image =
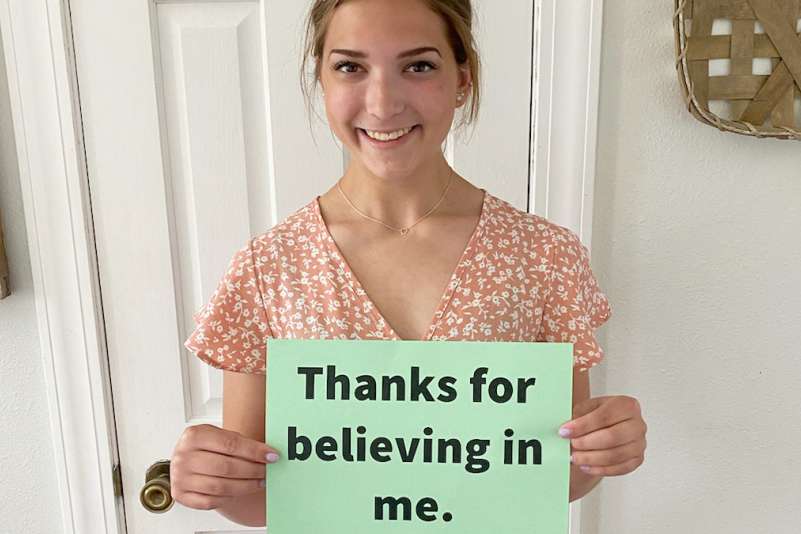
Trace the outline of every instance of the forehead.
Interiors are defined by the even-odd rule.
[[[344,48],[362,50],[371,53],[381,54],[384,50],[389,54],[394,54],[398,48],[410,48],[429,45],[437,46],[445,55],[448,42],[445,23],[438,14],[431,10],[423,0],[347,0],[335,10],[326,33],[325,50],[332,48]]]

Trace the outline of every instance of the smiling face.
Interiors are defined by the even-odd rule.
[[[448,41],[446,23],[421,0],[348,0],[337,8],[330,22],[320,62],[320,79],[325,95],[326,116],[335,134],[349,150],[355,164],[362,166],[377,176],[392,179],[408,176],[425,165],[435,165],[443,158],[441,146],[451,128],[455,110],[467,100],[468,93],[465,89],[470,80],[469,67],[457,65],[453,51]],[[388,135],[378,135],[379,141],[370,137],[366,131],[403,136],[387,142]],[[465,92],[464,98],[458,100],[457,93],[461,90]]]

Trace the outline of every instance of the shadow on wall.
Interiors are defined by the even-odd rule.
[[[32,286],[30,263],[27,247],[27,235],[23,207],[16,147],[11,112],[7,73],[4,52],[0,38],[0,299],[4,298],[12,290],[11,283],[17,288]]]

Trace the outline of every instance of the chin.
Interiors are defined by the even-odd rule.
[[[401,166],[383,165],[372,165],[368,163],[365,163],[365,167],[374,175],[385,180],[401,180],[413,174],[416,167],[405,165]]]
[[[362,167],[374,175],[387,180],[402,180],[417,173],[427,162],[436,159],[437,154],[432,155],[420,153],[415,153],[414,155],[403,158],[381,160],[373,158],[362,158],[361,163]]]

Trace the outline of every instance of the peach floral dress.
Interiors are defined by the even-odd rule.
[[[524,212],[485,191],[481,216],[443,293],[424,340],[443,340],[569,342],[574,344],[574,368],[584,371],[599,363],[604,355],[593,332],[610,317],[611,309],[590,268],[588,251],[572,231],[535,214]],[[318,197],[275,226],[251,240],[234,254],[220,283],[208,301],[193,317],[197,325],[184,345],[210,366],[235,372],[265,374],[266,364],[266,341],[270,338],[311,339],[401,339],[374,305],[345,260],[324,223]]]

